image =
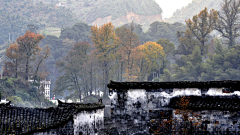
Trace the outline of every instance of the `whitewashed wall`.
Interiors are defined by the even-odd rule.
[[[91,134],[89,135],[98,135],[100,129],[103,129],[104,127],[104,109],[98,109],[95,111],[84,111],[77,113],[79,114],[74,115],[73,122],[74,120],[74,135],[79,135],[79,134],[81,131],[83,135]],[[95,129],[99,130],[98,131],[97,133],[95,133]]]

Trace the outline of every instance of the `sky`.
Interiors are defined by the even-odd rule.
[[[155,0],[160,6],[162,8],[163,12],[163,18],[167,18],[171,17],[174,12],[178,9],[180,9],[185,6],[187,6],[190,2],[191,4],[192,0]]]

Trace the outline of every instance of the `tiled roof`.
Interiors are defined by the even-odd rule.
[[[159,89],[180,88],[220,88],[225,87],[230,88],[228,87],[239,89],[240,83],[240,81],[238,80],[228,80],[224,81],[185,81],[167,82],[118,82],[112,81],[107,85],[110,90],[119,90],[117,91],[132,89]]]
[[[191,98],[188,100],[190,101],[188,107],[187,107],[188,109],[197,110],[222,110],[235,111],[239,111],[240,109],[240,98],[237,96],[186,96]],[[171,99],[170,98],[170,102],[168,106],[173,108],[178,109],[179,107],[177,103],[178,102],[179,102],[181,97],[175,97]]]
[[[31,108],[15,107],[11,106],[8,104],[0,104],[0,134],[15,134],[19,135],[26,134],[30,134],[36,132],[40,132],[48,130],[46,129],[51,129],[67,123],[73,116],[73,115],[79,111],[84,110],[91,110],[100,108],[104,108],[105,106],[101,104],[84,104],[70,103],[72,104],[64,103],[60,102],[58,107],[54,108],[53,107],[45,109],[43,108]]]

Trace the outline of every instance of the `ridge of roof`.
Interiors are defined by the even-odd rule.
[[[183,81],[165,82],[119,82],[113,81],[111,80],[109,84],[106,86],[111,90],[109,91],[113,90],[134,89],[159,89],[184,88],[217,88],[228,87],[240,89],[238,88],[240,85],[240,80],[232,80],[214,81]]]

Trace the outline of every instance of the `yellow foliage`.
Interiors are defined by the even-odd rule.
[[[162,46],[156,43],[157,42],[148,41],[148,42],[135,48],[134,53],[136,55],[132,55],[134,56],[135,66],[137,66],[136,72],[137,72],[138,79],[139,81],[143,81],[147,75],[149,75],[152,71],[157,70],[163,65],[163,62],[165,58],[165,54]]]

